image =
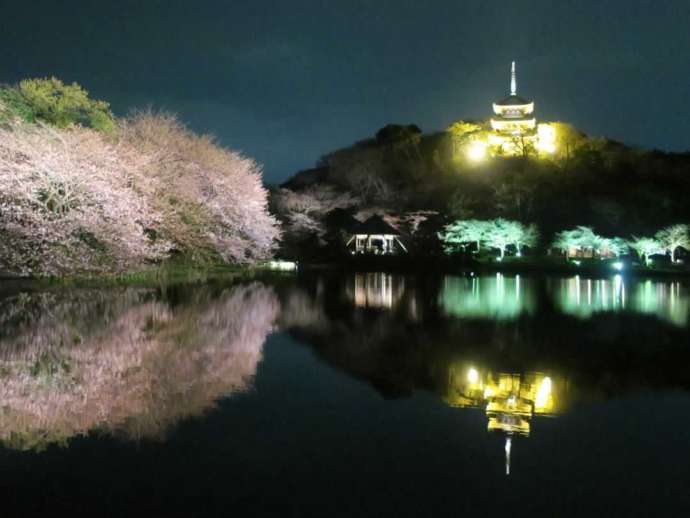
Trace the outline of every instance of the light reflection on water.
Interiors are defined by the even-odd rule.
[[[627,280],[619,274],[607,279],[589,279],[576,276],[565,279],[547,280],[547,291],[555,307],[563,313],[587,320],[598,313],[626,312],[653,316],[677,326],[686,327],[690,313],[690,297],[687,287],[678,281]],[[502,320],[510,320],[525,315],[532,315],[536,312],[537,283],[534,279],[523,278],[519,275],[509,276],[498,273],[494,276],[472,277],[445,277],[439,297],[440,305],[448,315],[463,318],[480,318]]]
[[[465,318],[488,318],[500,320],[513,319],[525,314],[532,315],[535,310],[535,294],[530,279],[524,280],[519,275],[508,276],[498,273],[492,276],[478,277],[473,276],[469,278],[449,276],[444,279],[440,297],[440,304],[449,315]]]
[[[264,341],[278,315],[279,303],[272,289],[252,283],[213,294],[201,289],[189,294],[192,304],[176,305],[158,298],[153,290],[135,288],[26,293],[0,300],[0,441],[17,449],[42,449],[52,443],[64,443],[70,438],[98,429],[132,438],[162,438],[169,426],[183,418],[202,414],[221,397],[248,390],[261,358]]]
[[[505,437],[505,474],[510,475],[511,455],[514,436],[526,437],[530,435],[533,416],[557,416],[565,411],[569,396],[567,379],[561,376],[539,372],[514,373],[496,372],[465,362],[455,362],[448,366],[448,386],[443,398],[445,402],[451,406],[461,408],[481,408],[486,415],[487,431],[502,433]]]
[[[678,281],[629,280],[619,274],[607,279],[591,279],[578,276],[545,280],[498,273],[484,276],[446,276],[441,282],[437,298],[439,307],[444,314],[452,318],[493,321],[506,323],[524,317],[532,318],[547,305],[563,315],[586,321],[596,315],[621,314],[654,316],[658,321],[686,328],[690,311],[690,300],[687,287]],[[534,416],[557,416],[566,411],[579,392],[567,378],[560,374],[526,370],[511,372],[494,370],[480,363],[464,359],[451,361],[447,366],[447,386],[440,390],[443,400],[452,407],[482,409],[486,416],[487,431],[502,433],[505,437],[505,473],[510,474],[511,453],[516,436],[529,437]],[[407,288],[402,278],[389,274],[356,274],[347,288],[355,307],[393,311],[397,311],[404,300],[415,301],[414,287]]]
[[[277,325],[287,330],[302,329],[310,344],[328,360],[358,378],[370,379],[396,393],[416,386],[437,392],[450,406],[484,408],[489,430],[514,435],[529,435],[533,415],[558,415],[566,408],[568,379],[552,369],[546,374],[535,365],[546,358],[532,351],[548,321],[567,319],[554,325],[557,336],[561,325],[608,314],[649,315],[680,328],[687,326],[689,310],[687,286],[677,281],[630,281],[618,275],[609,279],[561,278],[542,279],[517,275],[448,276],[421,291],[419,279],[387,273],[360,273],[334,281],[319,276],[312,290],[294,281],[279,295],[269,282],[238,285],[216,292],[208,287],[185,287],[177,300],[154,290],[133,289],[22,293],[0,300],[0,440],[17,448],[38,448],[98,429],[135,438],[163,436],[170,425],[187,416],[202,415],[216,400],[249,389],[261,358],[264,341]],[[501,364],[506,349],[520,359],[518,368],[505,369]],[[582,329],[570,329],[572,345],[581,343]],[[521,318],[530,325],[511,328],[511,322]],[[465,351],[461,360],[457,352],[472,343],[479,348]],[[486,328],[486,322],[500,322],[501,328]],[[467,325],[452,327],[459,320],[467,320]],[[554,348],[555,363],[563,362]],[[388,352],[389,343],[396,346],[393,353]],[[565,337],[556,336],[560,347]],[[417,381],[419,372],[428,373]]]
[[[687,327],[690,305],[687,289],[677,281],[654,281],[650,280],[628,281],[619,274],[610,279],[584,279],[577,276],[552,283],[551,292],[558,308],[565,313],[584,319],[591,318],[595,313],[610,312],[628,312],[653,316],[678,326]]]

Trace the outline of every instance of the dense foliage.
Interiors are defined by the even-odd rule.
[[[260,168],[254,161],[217,145],[211,137],[194,135],[170,115],[140,113],[123,120],[114,120],[106,103],[91,100],[78,85],[66,86],[56,79],[22,81],[19,86],[0,89],[0,272],[27,275],[57,275],[71,273],[123,272],[179,254],[196,261],[254,262],[271,256],[279,233],[277,222],[268,214],[267,193],[262,184]]]
[[[556,233],[548,249],[558,251],[568,258],[572,256],[585,257],[618,258],[632,251],[636,253],[642,263],[649,265],[652,255],[669,253],[672,264],[676,262],[676,253],[679,248],[690,249],[690,224],[676,224],[662,229],[653,237],[632,236],[628,239],[620,237],[607,237],[596,234],[591,227],[579,226],[573,229],[567,229]],[[525,225],[520,222],[499,218],[492,220],[457,220],[445,226],[444,231],[438,234],[447,254],[462,253],[479,253],[486,249],[497,251],[501,260],[509,249],[517,256],[521,255],[523,247],[533,248],[538,244],[539,232],[535,225]]]
[[[474,161],[466,153],[466,144],[486,133],[485,124],[459,121],[441,133],[424,134],[414,125],[388,125],[371,138],[322,156],[315,169],[299,172],[284,185],[279,195],[285,198],[287,190],[316,198],[326,189],[334,198],[345,193],[355,202],[347,210],[360,221],[362,211],[375,211],[388,217],[419,211],[432,211],[441,215],[426,230],[434,235],[453,220],[492,220],[498,218],[536,224],[543,235],[542,245],[549,245],[557,231],[582,225],[595,228],[607,235],[651,234],[658,228],[690,220],[690,207],[684,202],[690,194],[690,154],[634,149],[610,140],[590,138],[565,123],[549,123],[555,131],[556,152],[548,156],[536,155],[527,146],[520,156],[487,156],[485,160]],[[290,209],[279,212],[281,219],[290,219]],[[287,242],[294,238],[288,229]]]
[[[502,259],[510,246],[518,256],[522,253],[522,247],[535,247],[538,241],[539,233],[535,225],[525,225],[517,221],[508,220],[498,218],[493,220],[458,220],[446,226],[444,232],[440,233],[439,237],[444,244],[444,250],[448,253],[467,251],[469,247],[474,246],[474,252],[480,252],[483,246],[498,250]]]

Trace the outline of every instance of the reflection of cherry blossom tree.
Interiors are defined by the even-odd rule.
[[[203,413],[221,397],[249,388],[261,357],[263,344],[278,315],[279,305],[273,291],[259,283],[231,288],[215,297],[202,290],[191,304],[173,309],[163,302],[151,300],[151,292],[128,289],[104,294],[89,290],[61,296],[54,294],[25,294],[0,302],[0,322],[4,324],[0,337],[0,398],[3,402],[3,418],[0,422],[0,440],[13,447],[30,448],[58,441],[98,428],[132,437],[160,437],[167,427],[182,418]]]

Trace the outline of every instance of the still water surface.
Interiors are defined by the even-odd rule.
[[[385,274],[355,274],[346,276],[293,276],[239,283],[217,281],[155,288],[47,289],[6,283],[0,287],[0,515],[185,516],[458,516],[686,516],[690,514],[690,434],[690,287],[684,281],[529,277],[499,274],[482,277],[414,277]]]

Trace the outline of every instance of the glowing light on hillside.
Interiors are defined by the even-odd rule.
[[[473,161],[480,161],[485,159],[486,155],[487,148],[487,144],[482,141],[476,140],[471,143],[468,147],[467,154],[468,158]]]
[[[539,124],[537,130],[537,141],[536,146],[537,150],[543,153],[552,153],[556,151],[555,138],[555,131],[554,127],[548,124]]]
[[[474,368],[470,368],[468,371],[468,382],[471,384],[475,384],[477,383],[479,379],[479,375],[478,371]]]

